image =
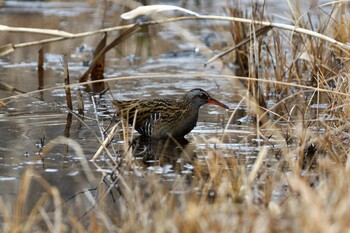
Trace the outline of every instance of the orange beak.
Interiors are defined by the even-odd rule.
[[[222,107],[226,109],[228,109],[230,108],[226,105],[212,98],[209,98],[207,103],[217,105]]]

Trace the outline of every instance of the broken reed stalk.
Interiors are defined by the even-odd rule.
[[[15,95],[25,94],[26,92],[20,90],[9,84],[2,82],[0,82],[0,90],[2,90],[12,93],[17,94]],[[40,89],[39,91],[41,91]]]
[[[73,109],[71,93],[70,82],[69,74],[68,59],[68,55],[66,54],[64,54],[63,67],[64,65],[64,73],[65,81],[64,79],[65,85],[65,90],[66,96],[67,108],[72,111]],[[73,113],[69,112],[67,114],[66,124],[64,132],[64,137],[69,138],[70,136],[70,131],[72,123],[72,114]],[[68,144],[64,144],[64,154],[67,155],[68,153],[69,146]]]
[[[104,78],[105,58],[105,53],[101,53],[101,51],[105,48],[107,39],[107,33],[104,33],[102,38],[97,46],[95,50],[94,59],[95,61],[95,56],[100,56],[98,57],[97,57],[93,67],[91,67],[91,71],[90,74],[91,80],[103,80]],[[94,83],[92,86],[93,92],[98,93],[102,92],[105,88],[104,82],[97,82],[99,83]]]
[[[223,142],[226,135],[227,135],[227,131],[231,123],[233,118],[235,115],[237,111],[240,107],[242,104],[246,99],[244,96],[237,105],[235,109],[233,110],[228,120],[227,121],[226,125],[225,127],[221,138],[220,141]]]
[[[100,52],[95,55],[89,67],[80,78],[79,81],[79,82],[83,82],[87,81],[89,75],[98,63],[100,60],[102,56],[104,56],[105,53],[117,45],[139,30],[140,30],[140,27],[138,25],[134,25],[136,26],[129,28],[129,29],[122,32],[121,32],[119,36],[106,46],[103,47]]]
[[[91,96],[91,100],[95,116],[96,122],[100,132],[101,138],[101,140],[104,140],[105,135],[104,130],[101,124],[99,124],[99,117],[97,107],[95,100],[95,98],[92,94]]]
[[[64,67],[65,87],[66,96],[67,106],[70,110],[73,110],[72,101],[70,85],[69,75],[68,60],[67,54],[64,54],[64,59],[63,63]]]
[[[69,138],[70,136],[70,131],[72,123],[72,118],[73,116],[71,112],[68,112],[67,114],[66,123],[64,131],[64,137],[65,137]],[[68,145],[64,145],[64,155],[67,155],[68,153]]]
[[[112,128],[108,135],[107,136],[104,140],[102,144],[99,148],[94,155],[91,160],[94,161],[98,158],[104,149],[107,151],[106,149],[108,144],[110,143],[113,138],[115,133],[118,128],[119,124],[115,124]],[[111,161],[116,161],[110,153],[107,153]]]
[[[79,88],[76,92],[77,102],[77,106],[78,112],[80,115],[84,115],[84,102],[82,94],[80,89]]]
[[[44,63],[44,51],[43,47],[41,47],[38,52],[39,56],[38,57],[38,89],[40,90],[44,88],[44,71],[43,67]],[[41,97],[42,100],[43,98],[43,93],[40,93]]]
[[[350,45],[343,43],[325,35],[306,29],[291,25],[284,24],[280,23],[273,23],[264,21],[260,21],[235,17],[222,16],[206,15],[200,15],[196,16],[186,16],[167,19],[154,21],[149,21],[143,22],[139,24],[131,24],[127,25],[108,28],[103,29],[99,30],[75,34],[66,32],[62,32],[61,36],[37,41],[15,44],[7,44],[0,47],[0,57],[13,52],[17,48],[21,48],[36,45],[49,43],[69,39],[73,39],[88,36],[94,35],[100,33],[115,31],[118,31],[131,28],[138,25],[149,25],[167,23],[186,20],[216,20],[229,21],[240,22],[250,24],[254,24],[264,26],[270,26],[274,28],[277,28],[307,35],[321,39],[330,43],[336,46],[349,53],[350,49]],[[0,25],[0,31],[17,32],[23,32],[22,28],[10,27],[4,25]],[[39,31],[42,29],[34,28],[26,28],[27,30],[25,32],[37,33],[42,34],[48,34],[47,32],[43,33]],[[54,33],[50,35],[57,35],[57,33]]]

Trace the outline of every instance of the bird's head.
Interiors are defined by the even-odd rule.
[[[205,104],[212,104],[220,106],[226,109],[228,109],[230,108],[226,105],[216,100],[210,96],[207,92],[202,89],[198,88],[191,90],[185,94],[185,98],[187,99],[193,104],[199,108],[200,107]]]

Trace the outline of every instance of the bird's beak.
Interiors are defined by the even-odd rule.
[[[230,108],[226,105],[218,101],[213,98],[209,98],[207,103],[217,105],[222,107],[226,109],[228,109]]]

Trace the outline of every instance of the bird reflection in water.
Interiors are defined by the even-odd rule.
[[[132,143],[132,147],[134,156],[141,161],[147,166],[164,166],[168,164],[173,166],[173,172],[181,172],[183,168],[183,163],[190,163],[195,154],[194,149],[194,145],[190,143],[187,139],[183,138],[157,138],[143,137],[141,136],[134,139]]]

